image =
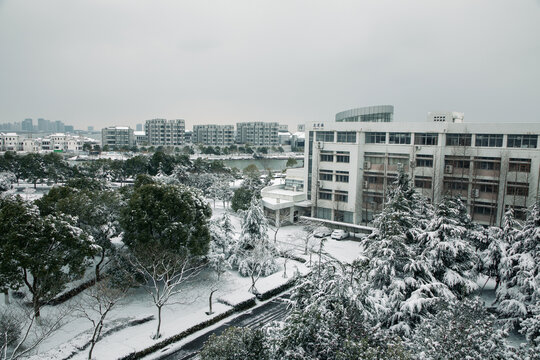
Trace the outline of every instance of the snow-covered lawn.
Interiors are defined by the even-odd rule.
[[[97,344],[94,350],[94,357],[98,359],[116,359],[136,351],[143,350],[159,341],[175,335],[211,317],[205,314],[208,309],[208,297],[212,286],[216,284],[216,278],[211,270],[205,270],[190,283],[185,284],[184,291],[168,306],[163,309],[162,337],[158,340],[151,339],[157,328],[157,320],[152,320],[142,324],[126,328],[102,338]],[[43,318],[52,317],[59,308],[69,309],[69,313],[63,326],[39,346],[39,354],[32,359],[63,359],[76,350],[75,346],[81,346],[91,338],[91,324],[76,311],[85,296],[84,292],[60,306],[47,306],[42,310]],[[249,290],[251,283],[249,278],[239,276],[235,270],[223,274],[217,290],[213,297],[213,317],[230,309],[234,305],[253,297]],[[138,319],[158,314],[148,295],[142,287],[130,291],[125,299],[111,311],[106,320],[113,327]],[[297,270],[301,275],[310,271],[306,265],[290,259],[287,263],[287,278],[283,278],[283,268],[284,258],[278,259],[279,271],[267,277],[259,279],[256,286],[261,293],[275,288],[289,280]],[[303,256],[305,234],[301,226],[286,226],[279,229],[277,236],[278,247],[285,249],[293,249],[296,256]],[[337,241],[328,239],[324,245],[324,250],[334,257],[342,261],[353,261],[360,253],[360,246],[358,242],[350,241]],[[233,214],[231,221],[237,233],[240,233],[240,218]],[[219,217],[224,210],[219,203],[213,211],[213,217]],[[72,359],[83,359],[87,357],[87,349],[75,355]],[[274,231],[271,227],[268,234],[272,242],[274,238]]]

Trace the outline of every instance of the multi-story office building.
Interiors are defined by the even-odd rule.
[[[172,120],[160,119],[154,119],[150,120],[147,120],[145,124],[145,132],[148,139],[149,145],[156,146],[179,146],[184,144],[185,128],[185,121],[181,119]]]
[[[493,124],[469,123],[463,122],[463,115],[458,113],[429,113],[427,122],[331,122],[306,124],[305,168],[304,169],[305,199],[299,202],[304,207],[309,203],[311,216],[327,220],[356,224],[368,224],[378,212],[382,210],[388,188],[396,178],[400,167],[409,174],[417,191],[437,204],[445,196],[460,196],[466,204],[473,220],[482,224],[500,224],[505,211],[511,206],[519,217],[524,218],[526,208],[534,204],[539,196],[540,151],[538,141],[540,133],[540,124]],[[268,202],[268,212],[276,208],[293,207],[295,212],[303,210],[296,203],[287,205],[282,200],[278,205]],[[358,109],[350,112],[368,115],[369,111]]]
[[[133,129],[128,127],[112,126],[111,127],[103,128],[102,131],[102,147],[108,146],[112,148],[131,147],[135,145],[135,140],[134,133]]]
[[[247,122],[243,123],[237,123],[237,127],[236,142],[240,144],[246,144],[258,146],[277,146],[279,143],[278,130],[280,125],[276,122]]]
[[[234,144],[235,139],[234,136],[234,125],[193,125],[192,142],[194,144],[201,144],[213,146],[228,146]]]

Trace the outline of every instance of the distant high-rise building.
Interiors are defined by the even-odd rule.
[[[240,144],[248,144],[258,146],[266,145],[267,146],[275,146],[279,144],[278,131],[280,125],[276,122],[247,122],[245,123],[237,123],[236,142]]]
[[[54,122],[54,131],[59,132],[64,132],[65,130],[65,126],[63,122],[58,120]]]
[[[94,126],[89,126],[88,125],[87,130],[91,132],[92,131],[94,131]]]
[[[30,118],[29,118],[22,120],[21,129],[23,131],[30,132],[34,131],[33,122],[34,121]]]
[[[202,144],[214,146],[228,146],[234,143],[234,125],[194,125],[193,129],[192,142],[195,144]]]
[[[143,124],[139,124],[141,123],[137,124],[136,125],[136,131],[143,131]]]
[[[49,121],[42,118],[38,118],[38,131],[43,132],[49,131]]]
[[[162,119],[153,119],[151,120],[147,120],[145,124],[145,132],[148,139],[149,145],[156,146],[177,146],[185,144],[184,138],[185,136],[185,121],[181,119],[170,120]]]
[[[74,131],[74,126],[72,125],[65,125],[64,127],[64,131],[67,133],[73,133]]]

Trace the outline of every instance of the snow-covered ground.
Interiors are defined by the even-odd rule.
[[[208,297],[212,286],[216,283],[215,276],[210,270],[206,270],[186,286],[182,294],[174,299],[163,311],[162,336],[160,340],[167,338],[210,318],[205,312],[208,311]],[[76,350],[75,346],[81,346],[91,338],[91,323],[76,312],[86,296],[84,292],[60,306],[46,306],[42,312],[44,319],[55,317],[58,309],[64,309],[69,312],[62,327],[39,346],[38,353],[32,359],[63,359]],[[94,357],[98,359],[116,359],[132,352],[146,348],[156,343],[152,336],[156,332],[157,322],[155,319],[142,324],[126,328],[102,338],[97,344],[94,350]],[[157,311],[150,298],[143,288],[132,289],[122,303],[116,306],[108,316],[106,322],[112,327],[152,315],[157,316]],[[213,317],[228,310],[233,305],[253,297],[249,290],[251,284],[249,278],[239,276],[235,270],[222,275],[218,291],[214,294]],[[256,287],[261,292],[268,291],[288,281],[296,271],[302,274],[309,272],[307,265],[290,259],[287,263],[287,278],[283,278],[283,268],[284,258],[279,258],[278,263],[281,269],[272,275],[258,280]],[[280,227],[277,234],[278,247],[283,250],[291,251],[298,256],[303,256],[305,233],[300,225]],[[323,250],[333,257],[342,261],[353,261],[360,253],[359,242],[349,241],[337,241],[329,239],[324,244]],[[237,233],[240,233],[240,218],[232,214],[231,221]],[[213,217],[219,217],[224,211],[219,201],[213,209]],[[87,357],[87,349],[75,355],[72,359],[83,359]],[[273,242],[275,229],[269,228],[269,237]],[[318,248],[318,243],[312,245],[312,249]],[[313,261],[317,258],[314,254]]]

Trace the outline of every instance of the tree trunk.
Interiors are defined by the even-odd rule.
[[[40,316],[40,307],[39,300],[36,295],[33,295],[33,299],[32,301],[33,305],[34,313],[35,318],[39,318]]]
[[[95,271],[95,283],[99,282],[100,280],[100,267],[103,262],[104,262],[105,256],[105,249],[102,248],[100,261],[96,264]]]
[[[287,274],[287,262],[288,258],[285,258],[284,265],[284,269],[283,278],[287,278],[288,277]]]
[[[161,336],[160,332],[161,322],[161,314],[162,306],[158,306],[158,324],[155,336],[154,335],[154,339],[159,339]]]
[[[10,304],[9,294],[9,290],[7,289],[4,290],[4,295],[5,303],[6,305]]]

